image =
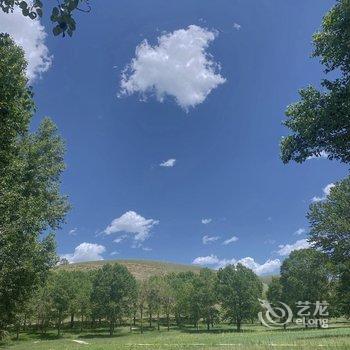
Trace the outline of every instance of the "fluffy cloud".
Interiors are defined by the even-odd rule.
[[[145,40],[136,47],[135,57],[122,73],[121,86],[121,95],[129,95],[135,93],[139,93],[145,97],[147,93],[155,94],[158,101],[162,102],[166,95],[174,97],[179,106],[186,110],[203,102],[212,90],[226,81],[217,71],[220,66],[213,61],[211,56],[206,51],[209,43],[215,39],[216,33],[195,25],[190,25],[189,28],[177,30],[171,33],[164,34],[158,37],[158,45],[152,46]]]
[[[232,237],[228,239],[223,242],[223,245],[227,245],[232,243],[238,241],[238,237],[234,236],[232,236]]]
[[[278,259],[273,259],[275,260],[268,259],[265,263],[261,264],[257,263],[253,258],[249,257],[246,257],[240,260],[236,263],[240,263],[245,266],[253,270],[256,274],[260,275],[275,272],[279,269],[281,265],[281,261]]]
[[[297,250],[308,248],[310,247],[310,243],[306,240],[308,239],[300,239],[302,240],[297,240],[295,243],[291,244],[279,245],[279,249],[280,248],[277,252],[280,256],[285,256],[289,255],[292,251]]]
[[[124,232],[134,234],[134,240],[141,242],[145,240],[149,237],[151,228],[159,223],[159,220],[149,219],[145,218],[133,211],[128,211],[118,218],[114,219],[108,227],[103,231],[107,234],[110,234],[120,232]]]
[[[296,235],[301,235],[305,233],[306,231],[306,229],[304,228],[300,228],[293,233]]]
[[[99,245],[97,244],[84,242],[77,246],[72,254],[65,254],[60,257],[66,259],[71,263],[81,262],[88,261],[92,261],[103,260],[102,254],[106,251],[106,249],[103,245]]]
[[[159,164],[162,167],[173,167],[175,165],[176,159],[168,159],[168,160],[163,162]]]
[[[312,202],[317,202],[325,200],[326,198],[330,193],[331,188],[332,188],[336,185],[333,183],[331,183],[327,185],[321,190],[323,191],[323,195],[322,197],[318,197],[316,196],[312,198]]]
[[[221,238],[218,236],[212,236],[206,235],[204,236],[203,236],[202,240],[203,244],[208,244],[216,241]]]
[[[4,32],[9,34],[17,44],[23,48],[28,65],[27,68],[27,75],[30,82],[31,83],[44,72],[45,72],[51,67],[52,58],[46,45],[45,44],[45,39],[47,35],[43,26],[41,25],[39,20],[33,20],[23,16],[20,10],[15,9],[13,13],[7,14],[0,10],[0,32]]]
[[[201,221],[202,224],[206,224],[205,225],[210,223],[211,221],[212,223],[212,219],[210,218],[203,218]]]
[[[279,259],[269,260],[262,264],[257,263],[254,259],[250,257],[246,257],[239,260],[233,259],[235,258],[229,259],[220,259],[215,255],[206,256],[200,257],[195,258],[192,263],[196,265],[207,266],[212,266],[216,269],[222,268],[228,265],[234,264],[236,265],[239,263],[253,270],[257,274],[259,275],[276,272],[281,265],[281,261]]]

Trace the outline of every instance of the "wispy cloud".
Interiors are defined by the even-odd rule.
[[[213,57],[206,52],[210,42],[215,39],[217,33],[195,25],[191,25],[187,28],[177,30],[171,33],[164,34],[158,37],[158,45],[151,46],[146,39],[136,47],[135,57],[123,72],[121,80],[121,92],[119,96],[139,93],[144,100],[146,95],[154,95],[161,103],[167,95],[173,97],[179,106],[186,110],[203,102],[213,89],[224,83],[225,79],[218,73],[219,69],[219,65],[213,61]]]
[[[303,234],[306,233],[306,229],[304,228],[300,228],[294,232],[294,235],[298,235],[298,236]]]
[[[127,238],[127,235],[122,235],[118,237],[113,240],[113,242],[118,243],[116,244],[120,243]]]
[[[71,235],[75,236],[77,233],[78,229],[76,228],[71,229],[68,233],[70,235]]]
[[[212,221],[212,219],[210,218],[203,218],[201,221],[201,223],[206,225],[207,224],[211,223]]]
[[[202,240],[203,244],[208,244],[216,241],[220,239],[220,237],[218,236],[212,236],[207,235],[203,236]]]
[[[228,245],[234,242],[238,241],[238,237],[234,236],[233,236],[230,238],[225,240],[222,244],[224,245]]]
[[[166,160],[159,164],[162,167],[174,167],[176,162],[176,159],[171,158],[171,159]]]
[[[323,196],[321,197],[316,196],[311,199],[312,202],[319,202],[325,200],[330,193],[331,189],[336,185],[333,183],[331,183],[327,185],[322,189],[323,193]]]
[[[239,30],[240,30],[242,26],[240,24],[236,23],[233,24],[234,29]]]

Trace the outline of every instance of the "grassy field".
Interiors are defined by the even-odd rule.
[[[350,349],[350,324],[339,323],[333,325],[328,329],[291,329],[286,331],[280,330],[269,330],[258,325],[245,325],[243,332],[239,333],[234,332],[227,326],[207,332],[203,329],[198,331],[191,328],[164,330],[159,331],[146,329],[144,334],[140,334],[138,329],[130,333],[128,328],[118,328],[114,336],[110,337],[105,329],[98,329],[93,332],[86,332],[82,333],[65,331],[59,339],[53,331],[43,336],[36,334],[21,334],[19,341],[11,340],[1,346],[2,349],[23,350],[66,350],[85,349],[94,350],[139,349],[149,350],[160,349],[186,349],[190,350],[207,349],[245,349],[249,350],[268,349],[316,349],[320,348],[331,349]]]

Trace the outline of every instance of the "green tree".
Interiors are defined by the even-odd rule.
[[[159,331],[160,327],[160,317],[162,298],[162,281],[163,277],[155,275],[150,277],[147,282],[147,295],[146,297],[149,314],[149,324],[151,328],[152,326],[152,317],[154,313],[157,315],[157,328]]]
[[[27,79],[25,75],[26,64],[22,50],[13,43],[9,36],[0,34],[0,193],[0,330],[12,322],[17,311],[22,309],[37,287],[44,282],[50,268],[56,263],[55,242],[52,233],[41,236],[42,232],[58,228],[68,209],[67,199],[59,194],[60,176],[64,169],[63,157],[64,153],[64,147],[61,139],[57,134],[56,126],[48,119],[44,119],[36,133],[28,132],[30,120],[34,111],[34,105],[31,91],[27,86]]]
[[[307,302],[313,305],[318,301],[320,302],[329,300],[330,276],[329,269],[327,265],[327,259],[326,254],[311,248],[293,251],[288,258],[283,261],[281,268],[281,273],[280,282],[282,286],[282,301],[286,302],[296,314],[298,313],[297,302]]]
[[[278,303],[276,302],[282,301],[282,285],[281,285],[279,277],[273,277],[268,287],[267,293],[266,296],[268,300],[269,301],[273,303]]]
[[[167,329],[169,332],[170,328],[170,316],[174,309],[175,305],[175,294],[171,284],[171,276],[167,275],[163,277],[159,280],[160,285],[161,303],[162,309],[165,314],[166,318]]]
[[[51,307],[50,312],[52,318],[56,321],[57,333],[60,337],[62,323],[66,317],[69,313],[70,297],[69,288],[69,284],[71,279],[68,271],[61,271],[53,272],[50,277],[46,286],[48,290],[48,297]]]
[[[262,296],[263,286],[257,275],[250,269],[238,263],[237,266],[230,265],[218,271],[218,284],[217,286],[218,296],[225,313],[225,317],[231,322],[236,323],[237,331],[241,330],[242,321],[250,320],[258,315],[255,314],[259,304],[258,299]]]
[[[310,233],[310,241],[318,248],[322,249],[331,259],[336,264],[340,264],[348,262],[350,258],[350,177],[347,177],[345,180],[341,181],[331,188],[330,193],[325,200],[311,204],[307,217],[310,223],[311,228]]]
[[[322,30],[314,34],[313,38],[314,48],[313,57],[320,57],[321,63],[325,65],[325,73],[336,71],[340,73],[338,78],[332,81],[326,79],[322,81],[322,91],[318,91],[315,87],[311,86],[300,90],[300,101],[290,105],[286,110],[287,120],[283,123],[294,133],[282,139],[281,144],[281,158],[285,164],[292,160],[301,163],[311,156],[319,156],[323,151],[327,154],[329,159],[338,159],[346,163],[350,163],[350,58],[349,51],[350,29],[350,0],[338,0],[336,4],[325,16],[322,23]]]
[[[127,268],[117,263],[113,265],[109,264],[104,265],[101,269],[97,271],[92,284],[91,300],[99,310],[101,316],[106,317],[110,325],[110,335],[112,336],[114,332],[116,320],[121,317],[125,311],[125,300],[130,300],[130,297],[136,289],[136,280],[127,269]]]

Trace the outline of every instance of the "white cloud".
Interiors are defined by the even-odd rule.
[[[91,243],[84,242],[77,246],[72,254],[65,254],[61,256],[61,258],[65,258],[71,263],[81,262],[88,261],[92,261],[103,260],[102,254],[106,251],[106,248],[102,245]]]
[[[112,256],[114,256],[119,254],[119,252],[118,251],[114,251],[109,254]]]
[[[327,152],[323,151],[321,151],[319,155],[314,155],[307,157],[307,160],[316,159],[327,159],[329,155]]]
[[[195,25],[190,25],[188,28],[177,30],[171,33],[164,34],[158,37],[158,45],[152,46],[145,40],[136,47],[135,57],[123,72],[121,82],[121,95],[129,95],[135,93],[140,93],[143,97],[150,93],[155,95],[158,101],[162,102],[166,95],[174,97],[179,106],[186,110],[203,102],[212,90],[226,81],[217,71],[219,66],[206,51],[209,43],[215,39],[216,33]]]
[[[202,240],[203,244],[208,244],[216,241],[221,238],[218,236],[212,236],[206,235],[204,236],[203,236]]]
[[[261,264],[257,263],[253,258],[249,257],[246,257],[236,262],[239,263],[253,270],[256,274],[260,275],[275,272],[279,269],[281,265],[281,261],[278,259],[273,259],[275,260],[268,259],[265,263]]]
[[[291,244],[279,245],[279,249],[280,248],[277,252],[280,256],[285,256],[289,255],[292,251],[297,250],[308,248],[310,247],[310,243],[306,240],[308,239],[300,239],[302,240],[297,240],[295,243]]]
[[[333,183],[331,183],[327,185],[322,189],[323,193],[323,196],[321,197],[316,196],[311,199],[312,202],[317,202],[325,200],[326,198],[330,193],[331,188],[332,188],[336,185]]]
[[[203,218],[201,221],[201,223],[206,225],[207,224],[211,223],[212,221],[212,219],[210,218]]]
[[[238,237],[234,236],[232,236],[232,237],[226,240],[221,244],[226,245],[227,245],[232,243],[238,241]]]
[[[199,265],[212,265],[217,264],[219,263],[219,259],[214,255],[209,255],[211,256],[198,257],[193,260],[192,264]]]
[[[175,165],[176,159],[169,159],[159,164],[162,167],[173,167]]]
[[[300,228],[293,233],[296,235],[301,235],[305,233],[306,231],[306,229],[304,228]]]
[[[127,235],[122,235],[113,240],[113,242],[118,243],[116,244],[120,243],[127,238]]]
[[[257,263],[254,259],[250,257],[246,257],[239,260],[233,259],[235,258],[229,259],[220,259],[215,255],[210,255],[208,256],[198,257],[193,260],[192,264],[204,266],[212,266],[216,269],[222,268],[228,265],[236,264],[240,263],[245,266],[253,270],[256,274],[260,275],[270,273],[277,272],[277,271],[281,265],[281,261],[279,259],[269,260],[262,264]]]
[[[8,33],[18,45],[22,47],[24,51],[26,59],[28,63],[27,70],[27,76],[30,83],[31,83],[44,72],[45,72],[50,68],[52,61],[52,56],[50,56],[49,51],[45,43],[45,39],[47,35],[43,26],[41,25],[39,20],[32,20],[29,18],[23,16],[20,10],[15,9],[13,13],[7,14],[0,10],[0,32]]]
[[[146,247],[142,247],[142,250],[145,251],[152,251],[152,248]]]
[[[111,223],[105,230],[105,234],[110,234],[120,232],[124,232],[134,234],[134,239],[141,242],[147,239],[153,226],[159,224],[159,220],[149,219],[145,218],[133,211],[128,211],[118,218],[114,219]]]
[[[77,230],[79,229],[75,228],[73,229],[71,229],[68,234],[71,235],[76,235],[77,234]]]
[[[234,29],[239,30],[241,29],[241,25],[237,23],[234,23],[233,25]]]

